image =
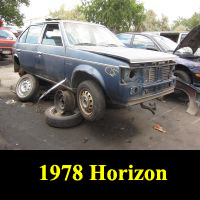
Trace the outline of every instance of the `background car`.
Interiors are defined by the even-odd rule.
[[[161,36],[157,34],[149,33],[122,33],[117,35],[118,38],[127,46],[131,48],[137,48],[151,50],[163,52],[168,53],[173,53],[177,46],[177,43],[165,37]],[[185,82],[192,84],[195,86],[200,87],[200,57],[196,57],[192,54],[192,50],[189,48],[185,48],[178,50],[176,53],[177,57],[176,62],[175,75]]]
[[[14,34],[13,33],[6,30],[0,30],[0,59],[1,59],[6,55],[12,55],[13,51],[12,49],[14,44],[16,43],[16,38]]]
[[[6,30],[11,32],[16,36],[14,37],[18,37],[21,33],[22,31],[18,28],[14,26],[2,26],[1,28],[0,26],[0,30]]]
[[[161,36],[163,36],[173,41],[178,44],[187,36],[188,32],[184,32],[168,31],[164,31],[160,32],[142,32],[146,34],[151,34]]]
[[[187,36],[188,32],[182,32],[168,31],[168,32],[166,31],[164,32],[160,32],[159,35],[162,36],[163,36],[170,39],[178,44]]]

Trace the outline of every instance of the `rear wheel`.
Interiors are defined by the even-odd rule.
[[[105,97],[103,92],[101,88],[95,81],[89,80],[81,83],[80,84],[78,87],[77,92],[77,100],[78,106],[82,115],[86,120],[91,121],[96,121],[102,119],[104,115],[106,106]]]
[[[37,78],[29,74],[22,76],[17,83],[16,88],[16,93],[18,98],[23,102],[29,101],[33,101],[36,97],[38,92],[39,92],[39,83]]]

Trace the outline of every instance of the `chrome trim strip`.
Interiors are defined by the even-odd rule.
[[[79,59],[78,58],[74,58],[70,57],[57,55],[51,54],[43,53],[43,55],[47,55],[51,56],[64,58],[68,60],[76,60],[82,62],[93,64],[99,65],[107,67],[118,67],[115,65],[105,64],[91,61]],[[25,50],[21,50],[23,51],[33,53],[38,53],[35,51]]]
[[[92,64],[99,65],[107,67],[121,67],[119,66],[108,64],[100,63],[92,61],[84,60],[76,58],[64,56],[57,55],[44,53],[42,54],[51,56],[64,58],[70,60],[76,60],[81,62],[88,63]],[[152,61],[145,61],[141,62],[143,61],[133,63],[129,63],[131,69],[131,67],[134,67],[130,65],[133,64],[144,64],[148,63],[161,62],[174,61],[170,59],[168,60],[164,60],[156,61],[158,60]],[[21,50],[23,51],[33,53],[38,53],[35,51],[25,50]],[[143,66],[139,67],[136,68],[138,68],[145,67]],[[170,65],[174,65],[172,64],[167,64]],[[130,67],[127,67],[125,68],[129,68]],[[154,67],[159,67],[157,66],[156,66]],[[62,48],[61,46],[60,48]]]
[[[69,60],[75,60],[89,63],[103,66],[108,67],[118,67],[116,65],[112,65],[108,64],[100,63],[92,61],[84,60],[70,57],[64,57],[67,58]]]

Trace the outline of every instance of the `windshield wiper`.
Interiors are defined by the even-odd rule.
[[[96,44],[90,43],[78,43],[74,45],[78,46],[96,46]]]
[[[113,47],[120,47],[118,45],[114,44],[99,44],[100,46]]]

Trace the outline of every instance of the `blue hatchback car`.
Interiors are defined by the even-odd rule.
[[[36,94],[41,80],[55,84],[66,79],[65,83],[62,86],[67,90],[72,91],[75,95],[77,104],[83,117],[87,120],[94,121],[101,119],[108,103],[126,106],[140,104],[174,92],[175,85],[176,81],[173,72],[175,65],[175,56],[168,54],[152,51],[127,48],[115,35],[104,26],[85,22],[67,21],[59,21],[47,21],[30,26],[19,37],[15,47],[14,60],[14,70],[19,73],[21,77],[16,87],[16,92],[19,99],[23,101],[30,101]]]

